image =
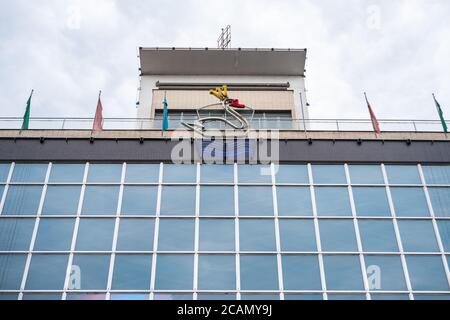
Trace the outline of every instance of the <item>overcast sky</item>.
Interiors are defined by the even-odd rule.
[[[138,80],[137,46],[155,46],[214,47],[221,28],[230,23],[233,29],[233,47],[308,48],[306,85],[312,118],[368,118],[362,92],[367,91],[378,118],[438,119],[430,93],[435,92],[446,114],[450,119],[450,0],[327,0],[255,1],[239,0],[215,1],[185,0],[181,1],[95,0],[0,0],[0,116],[22,116],[27,98],[32,87],[36,90],[32,108],[32,116],[74,117],[93,117],[95,110],[98,90],[103,89],[104,116],[109,117],[135,117]]]

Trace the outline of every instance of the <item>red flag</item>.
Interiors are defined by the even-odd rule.
[[[103,129],[103,109],[101,99],[101,91],[100,91],[95,117],[93,125],[93,131],[102,131]]]
[[[370,115],[374,131],[379,134],[381,133],[380,126],[379,128],[379,123],[371,106],[368,100],[366,93],[364,93],[366,100]]]

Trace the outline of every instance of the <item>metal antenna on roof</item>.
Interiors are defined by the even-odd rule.
[[[217,41],[218,47],[220,49],[232,48],[231,47],[231,25],[229,25],[225,28],[226,29],[222,28],[221,34]]]

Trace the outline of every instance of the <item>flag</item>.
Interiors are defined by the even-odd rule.
[[[381,132],[379,125],[379,123],[371,106],[368,100],[366,93],[364,93],[367,104],[369,111],[373,128],[376,133],[380,134]]]
[[[93,131],[102,131],[103,129],[103,109],[101,99],[101,92],[100,90],[98,101],[95,117],[93,125]]]
[[[443,129],[445,133],[448,133],[448,129],[444,116],[443,112],[440,105],[436,99],[435,94],[433,94],[434,101],[436,105],[437,110],[442,124]]]
[[[23,119],[22,128],[20,129],[24,130],[28,130],[29,128],[30,115],[31,107],[31,101],[34,91],[33,89],[32,91],[29,98],[27,102],[26,109]]]
[[[169,116],[168,107],[167,96],[165,95],[163,104],[164,106],[163,116],[162,131],[167,131],[169,128]]]

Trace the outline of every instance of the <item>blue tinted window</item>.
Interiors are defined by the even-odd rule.
[[[149,296],[148,294],[136,293],[114,293],[110,295],[110,300],[128,301],[129,300],[133,301],[134,300],[149,300]]]
[[[49,293],[45,294],[41,293],[24,293],[23,298],[22,300],[26,300],[45,301],[51,301],[60,300],[62,299],[62,295],[58,293],[52,294],[54,293]]]
[[[42,191],[42,186],[10,186],[7,194],[3,209],[3,214],[10,215],[36,215],[38,210],[40,200]]]
[[[232,187],[201,186],[200,215],[219,216],[235,216],[234,207],[234,188]]]
[[[118,195],[119,191],[119,187],[111,186],[87,186],[85,192],[82,213],[88,215],[115,215],[117,210]]]
[[[108,276],[110,263],[110,255],[97,255],[75,254],[73,260],[71,272],[72,276],[79,275],[78,281],[69,281],[69,290],[105,290],[107,287]]]
[[[164,186],[162,193],[161,215],[195,215],[195,204],[196,188],[188,186]]]
[[[419,174],[417,166],[413,165],[387,165],[386,168],[389,184],[421,184],[421,180]]]
[[[366,295],[364,294],[328,294],[328,300],[340,300],[344,301],[361,300],[366,300]]]
[[[236,260],[234,255],[199,255],[198,285],[200,290],[234,290],[236,287]]]
[[[159,254],[157,258],[156,278],[155,287],[156,290],[192,290],[193,286],[194,260],[194,255],[163,255]]]
[[[429,188],[429,193],[435,215],[439,217],[450,217],[450,188]]]
[[[278,282],[277,259],[275,255],[240,255],[240,262],[241,290],[278,290],[279,287]]]
[[[317,251],[315,232],[313,220],[282,219],[279,222],[280,233],[281,249],[283,251]]]
[[[47,215],[60,215],[71,214],[75,215],[77,213],[79,201],[81,190],[81,186],[48,186],[47,190],[43,209],[42,214]]]
[[[358,256],[343,256],[331,255],[329,256],[324,256],[324,265],[327,288],[329,290],[364,290],[360,262]]]
[[[121,218],[120,223],[117,246],[117,251],[153,251],[154,227],[154,219],[129,219]]]
[[[397,216],[409,217],[424,216],[429,216],[429,212],[424,192],[422,188],[391,188],[391,191],[394,205]]]
[[[0,251],[27,251],[29,250],[31,238],[33,231],[35,223],[35,219],[18,219],[2,218],[0,221]]]
[[[118,254],[115,258],[113,279],[112,286],[112,290],[146,290],[150,288],[150,280],[152,257],[151,255],[142,255],[134,254],[130,255],[122,254]]]
[[[159,226],[159,235],[158,250],[163,251],[194,251],[194,246],[195,224],[193,219],[161,219]]]
[[[398,252],[399,250],[395,234],[394,227],[391,220],[359,220],[359,228],[361,236],[362,246],[364,251],[369,252]]]
[[[210,300],[236,300],[236,296],[237,295],[228,293],[220,294],[213,294],[203,293],[205,294],[199,293],[198,296],[197,300],[207,301]]]
[[[15,165],[12,178],[12,182],[30,182],[28,183],[44,182],[45,180],[48,164],[35,164],[17,163]]]
[[[344,165],[312,165],[313,173],[314,184],[345,184],[347,183],[345,174]]]
[[[449,290],[448,282],[445,273],[441,257],[439,256],[407,256],[407,264],[413,290],[424,291],[445,291]]]
[[[39,223],[38,233],[37,233],[35,245],[33,250],[40,251],[69,251],[71,246],[75,221],[75,219],[41,219]]]
[[[320,224],[320,231],[322,247],[323,251],[339,251],[343,252],[346,251],[351,252],[351,251],[355,252],[358,251],[357,248],[356,238],[353,220],[321,220],[319,226]]]
[[[448,294],[421,294],[415,293],[414,296],[414,300],[434,300],[432,301],[441,300],[450,300],[450,295]]]
[[[450,184],[450,166],[448,165],[443,166],[439,166],[435,165],[437,166],[422,166],[425,177],[426,183],[429,184]]]
[[[52,255],[34,254],[32,257],[25,288],[28,290],[62,290],[63,288],[67,269],[68,255],[60,255],[62,254]]]
[[[8,177],[10,168],[10,164],[4,163],[0,163],[0,182],[6,182]]]
[[[310,188],[308,187],[283,187],[277,186],[277,196],[278,212],[280,216],[312,216],[312,208]]]
[[[399,256],[386,256],[370,255],[365,257],[366,271],[370,290],[375,290],[392,291],[396,290],[403,291],[407,291],[404,274],[400,258]]]
[[[272,183],[271,173],[271,169],[270,165],[238,165],[238,177],[239,183]]]
[[[121,181],[122,164],[92,164],[92,162],[89,166],[88,177],[88,182],[93,182],[106,183],[117,182],[117,183]]]
[[[319,293],[315,294],[286,294],[285,293],[284,300],[323,300],[323,295]]]
[[[348,193],[348,189],[344,187],[316,187],[315,191],[318,216],[352,216],[349,197]]]
[[[234,220],[228,219],[200,219],[200,251],[233,251],[235,248],[235,224]]]
[[[74,183],[79,182],[80,184],[83,180],[85,168],[85,164],[60,164],[52,164],[51,172],[49,182],[66,183]]]
[[[362,216],[389,216],[391,215],[389,207],[388,202],[387,196],[385,188],[368,187],[353,187],[353,193],[357,215]]]
[[[241,294],[241,300],[254,300],[265,301],[276,300],[280,300],[280,296],[277,294],[261,294],[255,293],[257,294]]]
[[[439,250],[437,244],[437,242],[433,227],[432,222],[427,220],[402,220],[398,222],[400,231],[400,235],[402,240],[404,251],[411,252],[434,252]]]
[[[128,163],[126,167],[126,174],[125,181],[128,183],[157,183],[159,180],[159,176],[160,164],[132,164]]]
[[[234,183],[234,165],[201,165],[201,183]]]
[[[66,300],[77,300],[86,301],[86,300],[90,301],[101,300],[105,300],[106,296],[106,294],[102,293],[70,293],[66,295]]]
[[[382,172],[380,165],[349,165],[349,170],[352,184],[384,184],[384,180]]]
[[[16,293],[0,293],[0,301],[11,301],[18,300],[18,294]]]
[[[0,290],[19,290],[21,284],[27,256],[25,255],[10,255],[0,254]]]
[[[240,227],[240,250],[245,251],[276,251],[274,220],[250,220],[242,219],[239,221]]]
[[[275,173],[276,179],[276,183],[292,183],[301,184],[305,183],[305,184],[309,183],[308,169],[306,165],[290,165],[287,164],[275,166],[275,170],[279,169]]]
[[[289,255],[287,256],[283,256],[282,264],[283,268],[284,289],[289,290],[322,290],[320,279],[319,263],[317,256],[310,255],[300,256]]]
[[[450,220],[440,220],[439,222],[438,220],[438,225],[441,239],[444,247],[444,249],[446,252],[450,252]]]
[[[242,216],[266,216],[273,215],[272,187],[247,187],[239,186],[239,214]]]
[[[80,222],[77,239],[76,248],[77,251],[110,251],[112,248],[112,243],[115,224],[115,219],[81,219]]]
[[[164,168],[163,181],[165,183],[196,183],[196,175],[197,165],[193,164],[164,164]]]
[[[124,186],[122,205],[121,211],[123,215],[155,215],[156,210],[156,206],[158,191],[158,187],[148,186]]]
[[[371,299],[374,300],[385,300],[383,301],[392,300],[409,300],[409,295],[407,294],[371,294]]]
[[[193,298],[192,294],[168,293],[155,293],[154,296],[154,300],[192,300]]]

